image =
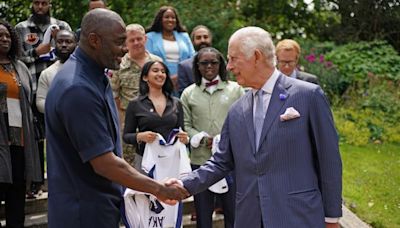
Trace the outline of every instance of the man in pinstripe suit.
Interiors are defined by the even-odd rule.
[[[236,194],[236,210],[235,227],[268,228],[278,228],[299,227],[303,228],[326,227],[339,227],[338,221],[341,216],[342,165],[338,145],[338,139],[329,105],[320,86],[283,76],[275,67],[275,49],[269,33],[259,27],[245,27],[235,32],[229,40],[227,69],[234,74],[239,84],[253,88],[232,105],[225,122],[221,135],[220,150],[204,165],[184,178],[181,182],[191,195],[203,190],[223,177],[231,170],[235,170],[237,187]],[[180,182],[172,179],[170,183]]]

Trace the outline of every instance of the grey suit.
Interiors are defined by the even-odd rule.
[[[306,72],[300,71],[296,71],[296,78],[304,81],[310,82],[315,84],[319,84],[318,79],[318,77],[312,74]]]
[[[253,95],[250,91],[232,105],[224,124],[221,135],[220,148],[221,152],[214,154],[206,164],[183,179],[184,185],[192,195],[203,190],[226,175],[230,170],[235,170],[237,187],[236,196],[236,210],[235,227],[239,228],[248,227],[254,228],[263,227],[281,228],[294,227],[325,227],[324,217],[341,217],[342,165],[338,145],[338,139],[329,105],[320,87],[316,85],[280,75],[275,85],[265,119],[261,136],[259,148],[256,152],[254,142],[253,109]],[[301,117],[281,122],[280,116],[288,107],[293,107],[300,113]]]

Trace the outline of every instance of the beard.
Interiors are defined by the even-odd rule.
[[[200,43],[201,44],[195,46],[195,50],[198,51],[203,48],[208,47],[212,46],[211,45],[207,43],[204,42]]]
[[[32,19],[35,24],[41,25],[45,25],[50,23],[50,10],[45,14],[38,14],[35,12],[34,11],[33,6],[31,9],[32,17]]]
[[[61,63],[63,63],[67,61],[69,57],[72,53],[72,52],[65,53],[61,52],[56,48],[55,51],[55,55],[57,56]]]

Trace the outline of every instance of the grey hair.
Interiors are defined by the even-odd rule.
[[[275,54],[275,48],[271,36],[268,32],[263,29],[259,27],[249,26],[250,27],[245,27],[238,30],[229,38],[229,43],[233,40],[239,40],[239,46],[240,50],[245,56],[248,59],[254,54],[255,50],[259,50],[266,58],[267,62],[266,63],[270,66],[275,66],[276,59]]]
[[[130,24],[126,26],[126,32],[135,31],[142,33],[143,35],[145,34],[145,30],[143,26],[139,24],[135,24],[137,23],[133,24]]]

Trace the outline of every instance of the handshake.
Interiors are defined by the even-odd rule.
[[[190,194],[183,186],[181,181],[175,178],[171,178],[161,183],[160,182],[161,186],[158,191],[157,191],[153,194],[161,201],[169,205],[175,205],[177,202],[189,197],[191,195]]]

